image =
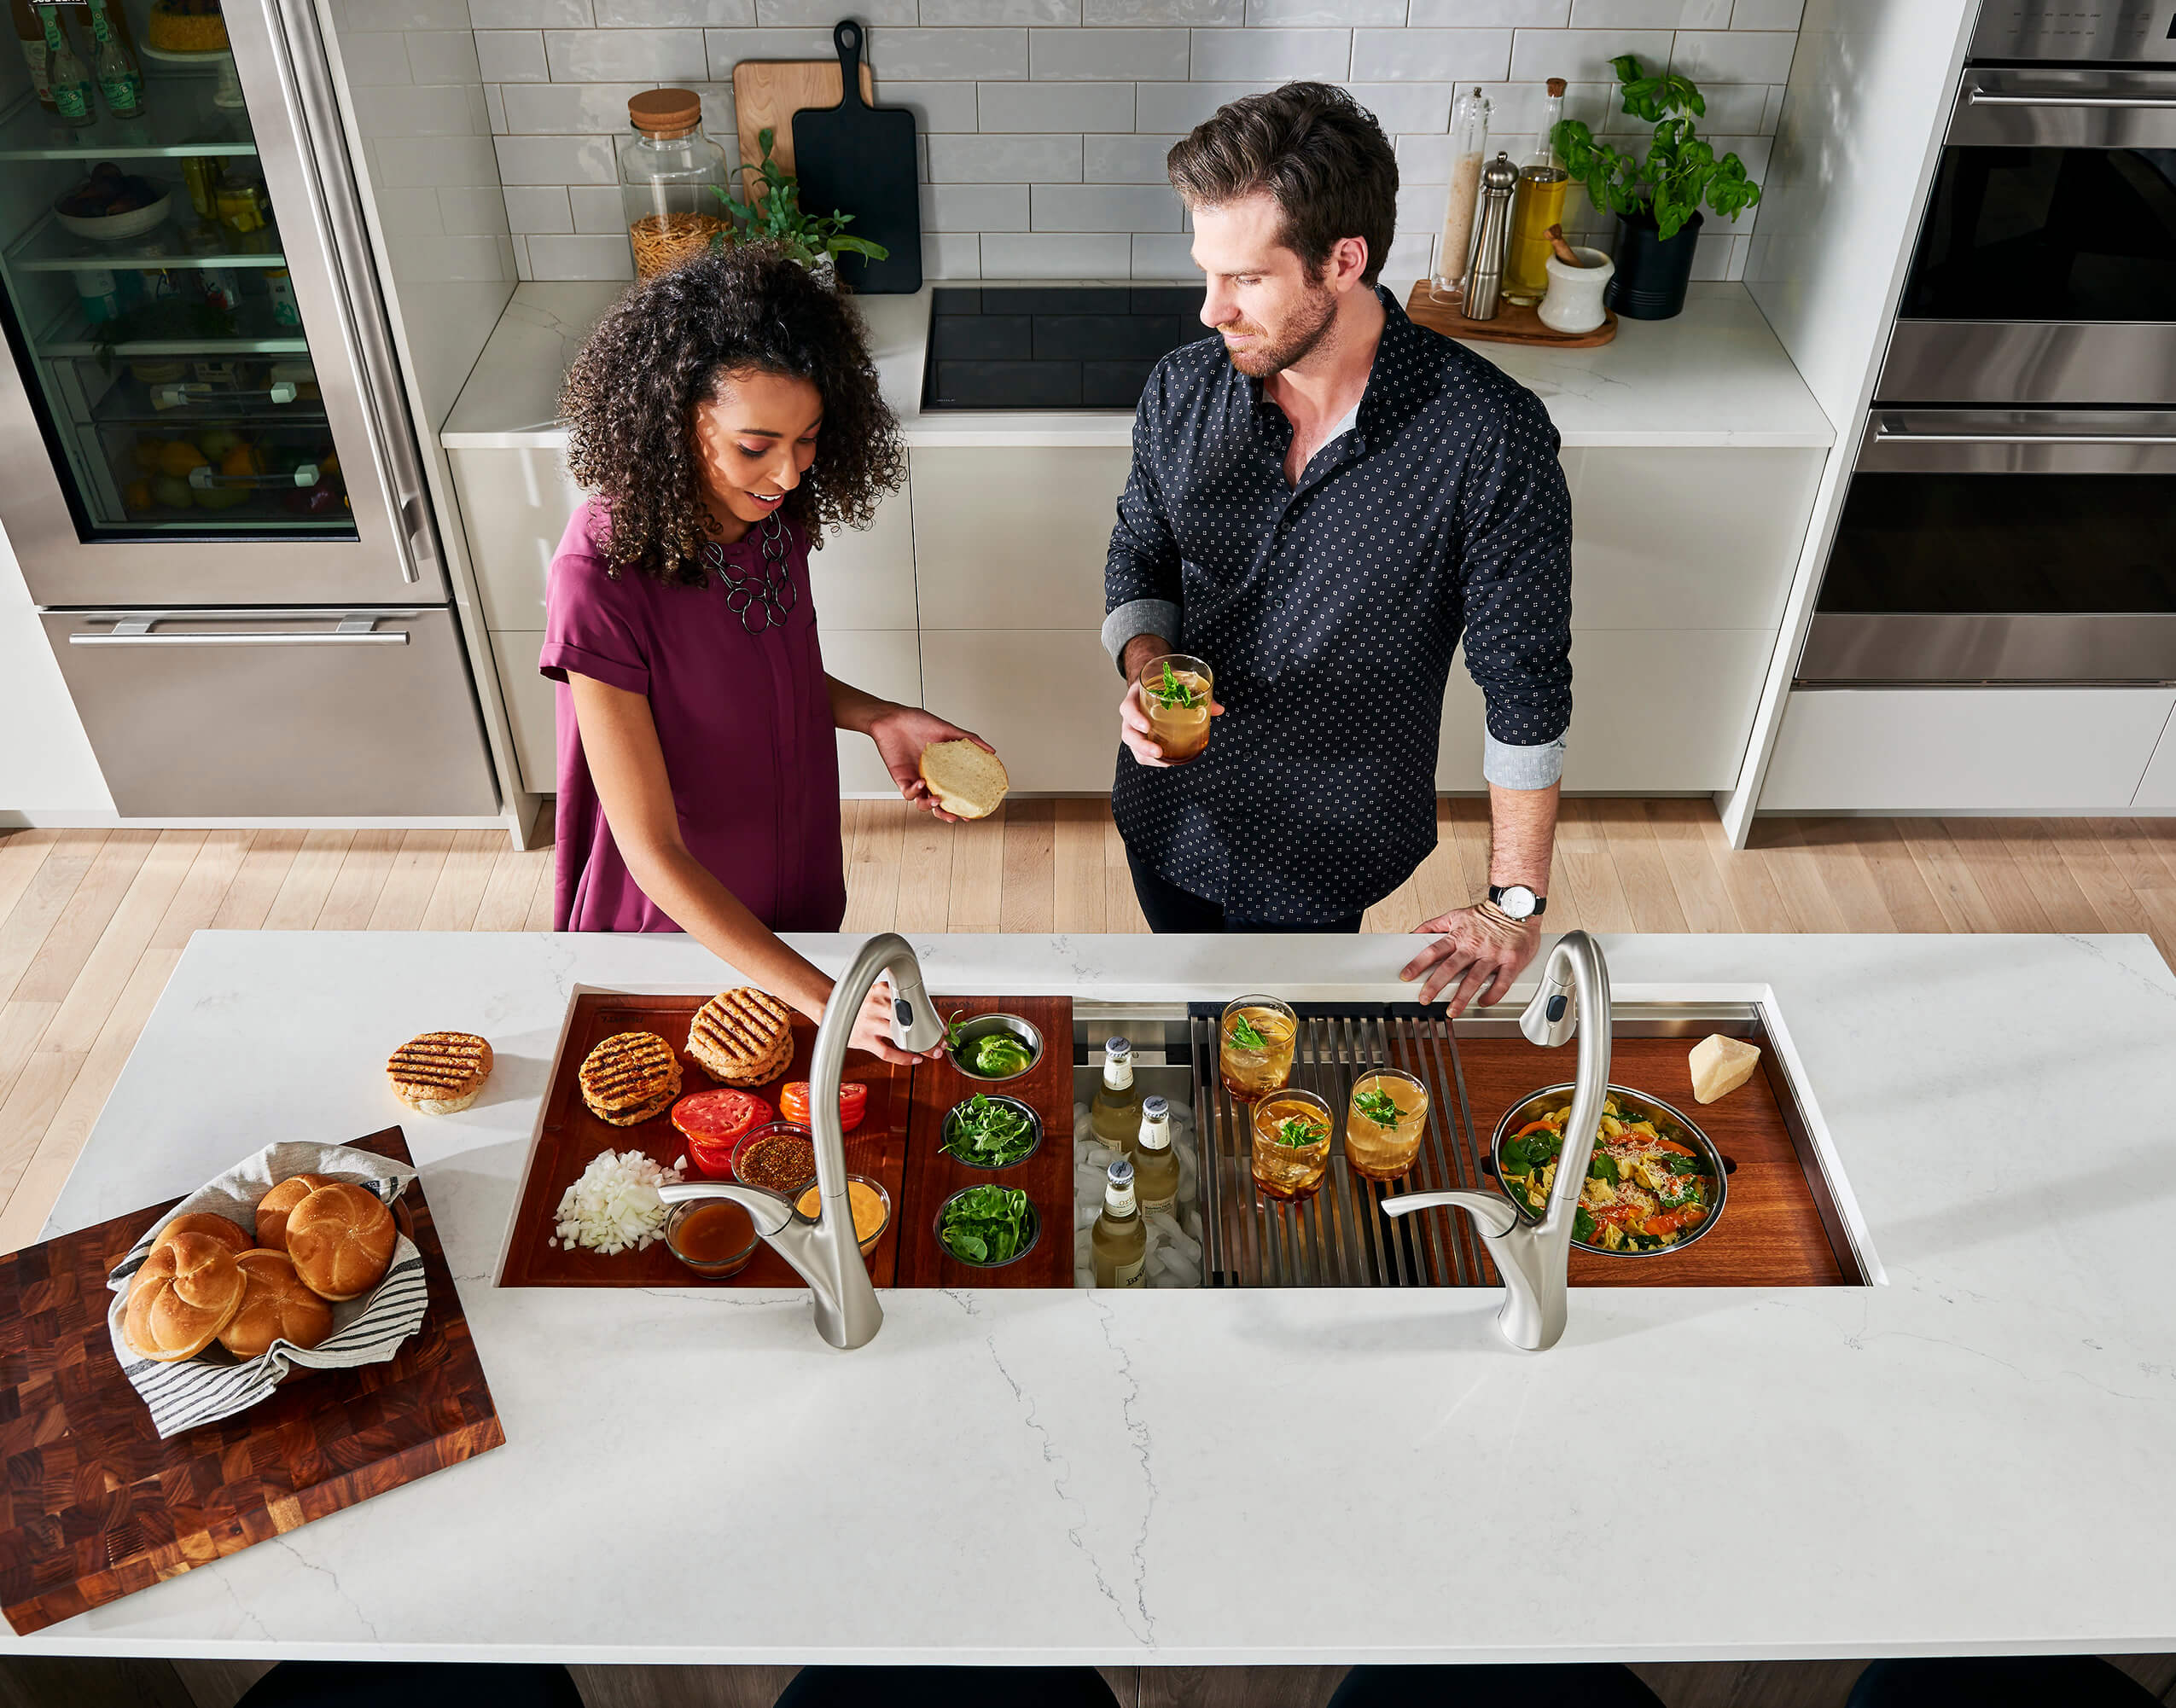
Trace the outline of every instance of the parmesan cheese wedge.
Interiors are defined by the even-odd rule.
[[[1695,1100],[1703,1105],[1712,1103],[1745,1083],[1755,1069],[1761,1054],[1760,1049],[1743,1041],[1719,1035],[1709,1035],[1691,1049],[1689,1059]]]

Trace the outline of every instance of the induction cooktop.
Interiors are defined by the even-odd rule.
[[[1198,318],[1204,294],[1199,287],[1133,287],[1121,286],[934,287],[922,408],[925,410],[1085,410],[1132,411],[1155,362],[1174,348],[1211,334]]]

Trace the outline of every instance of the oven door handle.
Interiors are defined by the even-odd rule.
[[[2176,437],[2144,433],[1924,433],[1891,428],[1886,423],[1877,426],[1874,437],[1876,443],[1954,444],[2033,445],[2050,444],[2157,445],[2176,447]]]
[[[108,633],[73,632],[67,638],[71,646],[109,647],[288,646],[305,645],[407,645],[410,637],[405,630],[380,631],[375,628],[375,618],[352,616],[343,619],[333,630],[228,630],[159,634],[151,630],[160,617],[119,619]]]
[[[2176,110],[2176,96],[2105,95],[2066,95],[2052,93],[2010,93],[1987,90],[1975,86],[1966,91],[1967,105],[1975,106],[2119,109]]]

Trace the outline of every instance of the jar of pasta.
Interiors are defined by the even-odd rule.
[[[624,203],[637,278],[645,281],[709,249],[713,237],[730,224],[719,200],[728,182],[724,150],[702,133],[701,99],[695,90],[655,88],[634,96],[628,103],[631,131],[619,147]]]

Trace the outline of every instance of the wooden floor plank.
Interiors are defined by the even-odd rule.
[[[62,833],[53,829],[26,828],[0,833],[0,922],[4,922],[49,855],[59,844]]]
[[[60,1005],[53,1002],[0,1002],[0,1106],[3,1106],[14,1083],[42,1037]]]
[[[107,834],[99,832],[61,837],[49,851],[0,927],[0,1002],[12,998],[16,985],[29,973],[65,908],[90,869]]]
[[[1633,930],[1632,912],[1592,802],[1566,801],[1560,816],[1555,870],[1569,880],[1557,889],[1569,888],[1576,905],[1578,926],[1593,932],[1625,932]],[[1565,928],[1549,918],[1552,928]]]
[[[1393,933],[1411,932],[1424,916],[1419,899],[1415,878],[1411,874],[1393,892],[1364,911],[1362,931]]]
[[[1635,930],[1644,932],[1685,932],[1691,928],[1644,804],[1635,799],[1595,803],[1597,821],[1626,900]]]
[[[389,877],[404,833],[398,830],[366,830],[355,832],[312,928],[323,931],[364,930]]]
[[[896,915],[900,862],[905,828],[905,816],[916,810],[903,802],[867,801],[852,804],[858,809],[847,880],[847,903],[843,929],[852,932],[870,932],[890,930]]]
[[[1943,819],[1941,826],[1973,877],[1988,906],[1993,930],[2008,932],[2045,932],[2052,928],[2028,878],[2007,845],[2004,821],[1983,818]]]
[[[307,930],[313,929],[339,874],[356,833],[323,829],[308,831],[271,905],[262,927],[270,930]]]
[[[1050,800],[1008,802],[1003,853],[1003,891],[1000,898],[1000,929],[1008,932],[1049,933],[1052,929],[1055,914],[1053,873],[1055,802]]]
[[[1052,880],[1052,929],[1056,932],[1103,933],[1107,928],[1107,890],[1104,869],[1103,822],[1110,816],[1108,805],[1098,799],[1071,799],[1054,801]]]
[[[2101,921],[2103,930],[2151,934],[2156,924],[2137,892],[2125,880],[2116,855],[2086,821],[2073,821],[2073,833],[2057,839],[2054,845],[2068,871]]]
[[[1123,839],[1116,826],[1106,815],[1103,834],[1106,930],[1112,932],[1145,934],[1149,929],[1140,907]]]
[[[84,1065],[83,1055],[34,1049],[0,1107],[0,1202],[20,1206],[13,1222],[0,1209],[0,1252],[16,1250],[36,1240],[60,1188],[57,1181],[44,1200],[16,1191],[28,1171],[38,1148]]]
[[[2031,892],[2051,929],[2060,932],[2092,932],[2107,928],[2076,881],[2063,858],[2055,820],[2000,819],[1985,822],[2000,831],[2002,845],[2009,851],[2015,872]],[[2090,832],[2061,832],[2064,839],[2074,834],[2090,837]]]
[[[471,928],[493,873],[499,853],[509,846],[505,834],[495,831],[461,832],[455,836],[418,926],[425,931],[467,931]]]
[[[1756,822],[1751,845],[1758,850],[1791,931],[1811,932],[1837,932],[1847,929],[1831,894],[1821,879],[1819,854],[1807,844],[1804,830],[1805,821],[1783,819]]]
[[[241,864],[247,832],[168,831],[161,833],[63,1001],[40,1048],[87,1054],[210,837],[218,837],[217,889],[204,918],[207,923]]]
[[[550,932],[554,927],[556,896],[555,867],[549,858],[537,861],[534,879],[521,929],[533,932]]]
[[[1417,917],[1405,925],[1406,931],[1422,921],[1435,918],[1465,903],[1467,897],[1459,863],[1456,830],[1450,801],[1439,799],[1436,805],[1436,845],[1411,875]]]
[[[1951,928],[1933,894],[1905,837],[1893,821],[1868,819],[1853,821],[1859,828],[1859,845],[1870,875],[1896,931],[1940,933]]]
[[[249,842],[240,869],[211,924],[213,929],[255,930],[261,929],[305,840],[305,832],[264,829],[249,834]]]
[[[992,932],[1000,929],[1005,860],[1006,830],[1015,805],[1007,804],[988,817],[957,825],[945,929],[953,932]]]
[[[523,851],[501,846],[471,928],[480,931],[517,931],[524,928],[541,873],[552,869],[555,850],[548,845]]]
[[[35,961],[15,983],[9,995],[14,1000],[63,1001],[159,837],[159,831],[112,832],[103,842],[38,950]]]
[[[1491,844],[1489,805],[1486,799],[1463,797],[1450,801],[1452,827],[1460,891],[1452,907],[1469,905],[1486,897],[1488,889]],[[1560,874],[1552,870],[1552,896],[1565,886],[1554,881]]]
[[[374,930],[413,930],[419,927],[452,845],[452,831],[411,829],[405,832],[388,868],[386,880],[372,906],[365,928]]]
[[[1949,930],[1958,932],[1995,932],[2002,929],[1970,867],[1939,819],[1903,818],[1893,822]]]
[[[1731,932],[1743,929],[1721,870],[1710,852],[1700,817],[1713,818],[1713,808],[1688,799],[1655,799],[1642,803],[1648,825],[1678,900],[1687,929],[1699,932]]]
[[[1805,846],[1815,855],[1821,881],[1830,895],[1844,932],[1887,933],[1899,928],[1884,902],[1866,858],[1862,821],[1855,818],[1827,818],[1803,821],[1799,830]]]
[[[950,903],[951,871],[961,826],[945,824],[925,811],[915,810],[904,828],[892,929],[903,932],[940,933],[945,931]]]
[[[2176,869],[2164,856],[2164,845],[2149,828],[2152,822],[2126,818],[2109,818],[2081,821],[2102,843],[2122,882],[2133,890],[2176,887]]]

